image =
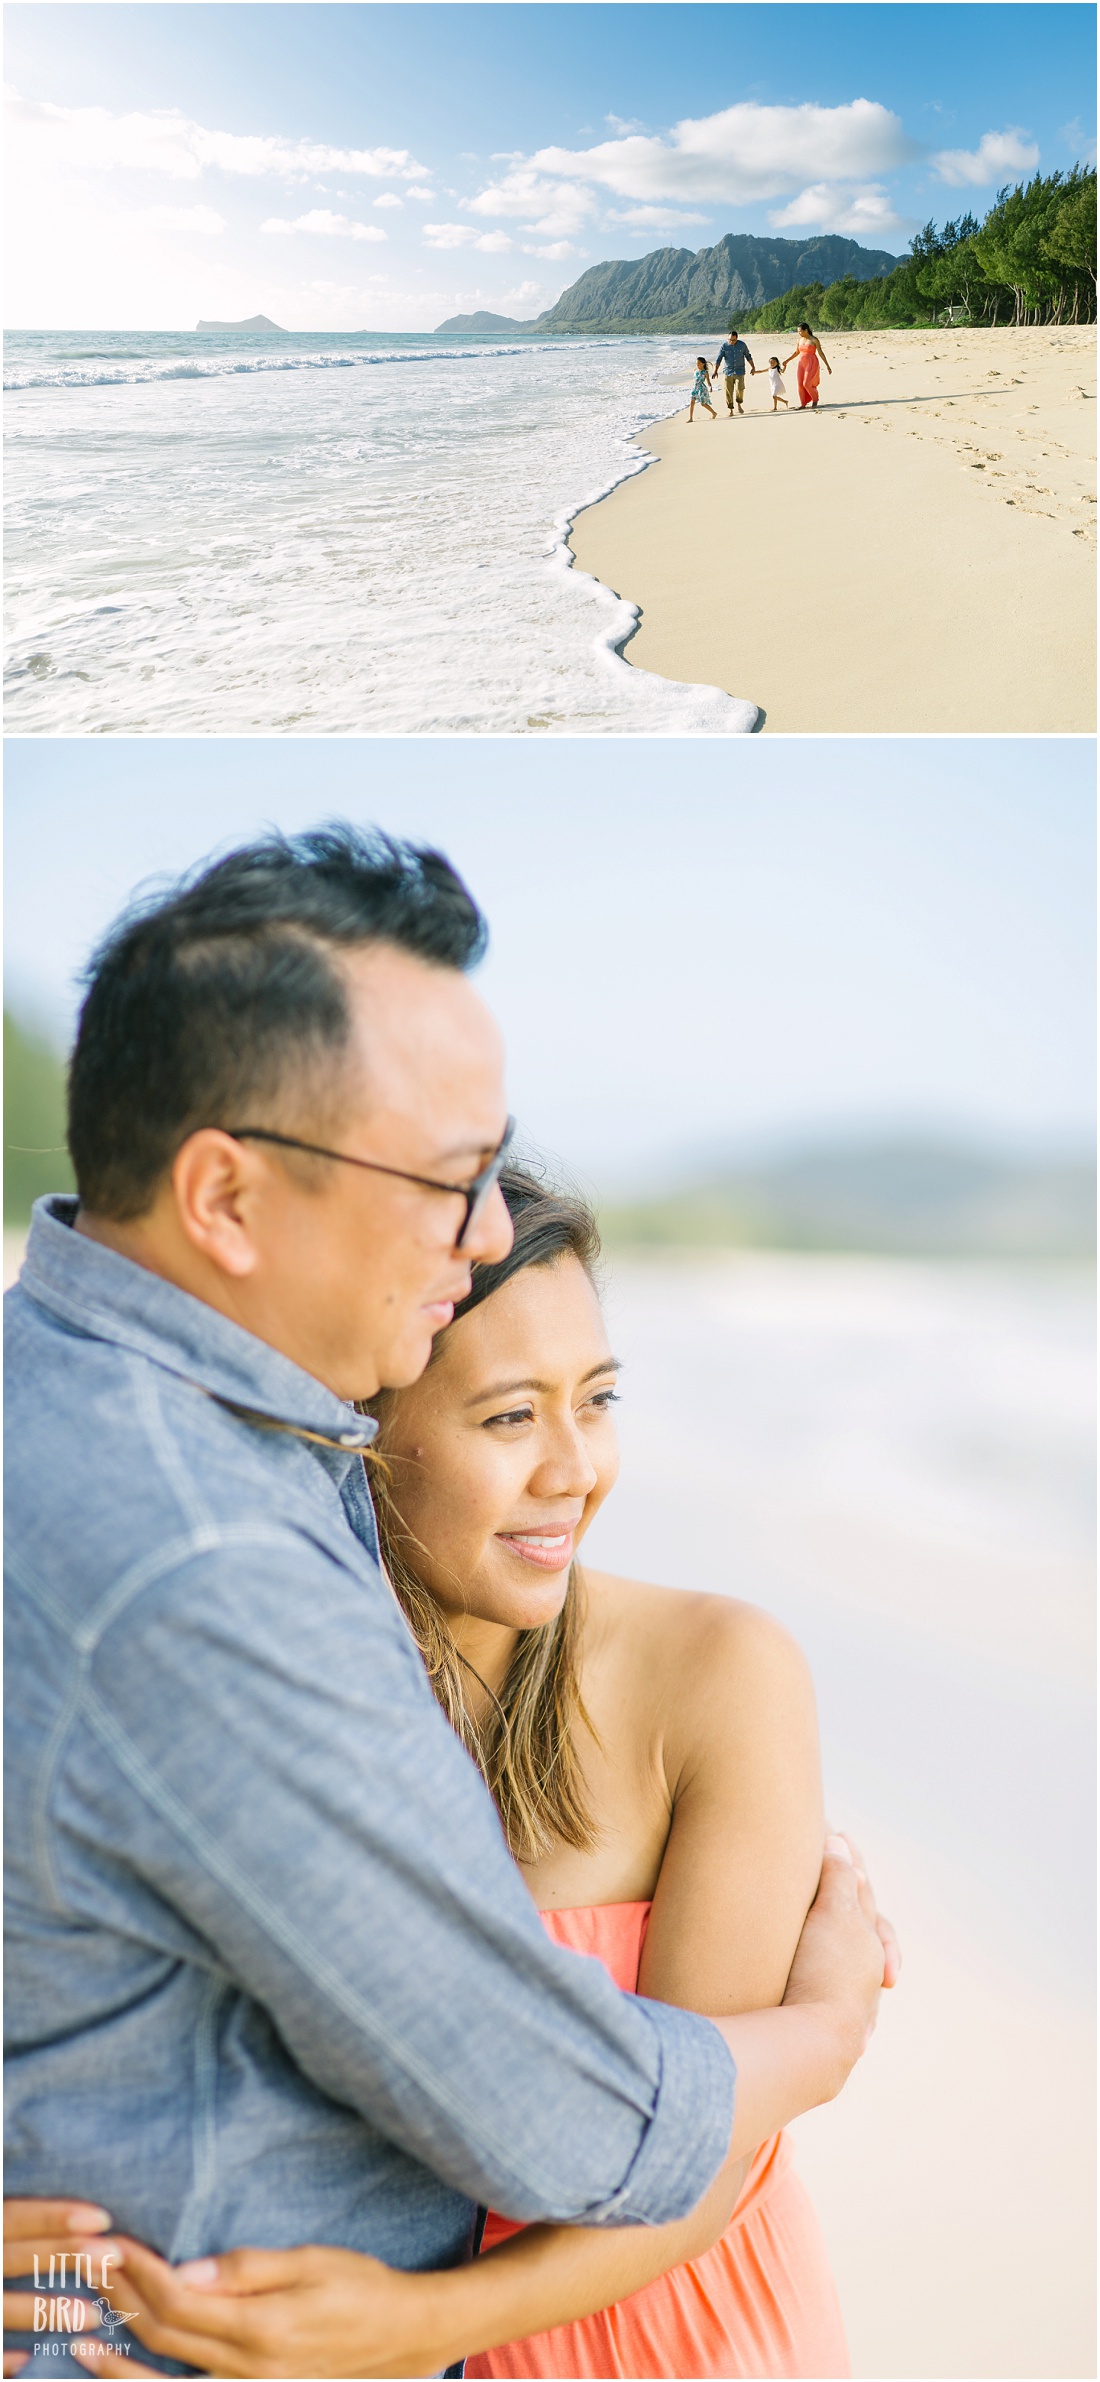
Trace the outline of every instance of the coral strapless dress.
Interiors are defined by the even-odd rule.
[[[672,2270],[623,2301],[599,2313],[467,2359],[467,2377],[674,2377],[789,2377],[824,2382],[850,2374],[843,2324],[818,2220],[796,2171],[787,2137],[780,2133],[761,2146],[754,2156],[728,2229],[706,2254]],[[635,1991],[650,1907],[649,1902],[542,1912],[548,1934],[561,1945],[600,1958],[622,1990]],[[482,2246],[487,2249],[519,2229],[509,2221],[490,2213]]]

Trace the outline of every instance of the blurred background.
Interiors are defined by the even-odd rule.
[[[831,1818],[860,1841],[906,1946],[904,1981],[845,2096],[798,2126],[800,2161],[827,2228],[859,2376],[1075,2377],[1093,2374],[1093,1767],[1092,1536],[1094,747],[1084,740],[874,739],[722,744],[321,741],[15,741],[8,744],[5,1273],[17,1271],[31,1198],[67,1184],[62,1087],[82,963],[132,890],[273,823],[291,829],[341,814],[444,845],[489,914],[493,943],[480,980],[509,1040],[511,1095],[526,1139],[600,1204],[613,1338],[625,1363],[622,1482],[589,1541],[605,1566],[747,1597],[774,1610],[807,1647],[818,1684]]]

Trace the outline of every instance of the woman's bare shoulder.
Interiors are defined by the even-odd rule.
[[[601,1638],[613,1645],[621,1640],[648,1671],[657,1662],[663,1679],[684,1678],[697,1683],[708,1673],[722,1689],[736,1683],[740,1689],[756,1691],[770,1681],[779,1689],[798,1678],[808,1679],[808,1667],[797,1641],[773,1615],[744,1600],[711,1592],[671,1588],[618,1575],[586,1571],[592,1620]]]

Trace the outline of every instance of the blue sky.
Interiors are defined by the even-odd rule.
[[[191,328],[199,315],[234,318],[262,311],[290,329],[429,329],[450,312],[484,306],[523,317],[539,312],[590,263],[670,244],[699,248],[731,230],[799,237],[834,229],[897,253],[926,218],[987,207],[998,184],[1093,153],[1094,9],[1057,0],[848,6],[783,0],[603,6],[598,0],[464,5],[464,0],[272,5],[23,0],[8,9],[10,321],[24,327]]]
[[[486,910],[492,933],[482,985],[506,1031],[513,1106],[538,1143],[606,1190],[657,1179],[717,1147],[820,1131],[927,1125],[1015,1143],[1079,1146],[1093,1118],[1094,745],[1082,740],[803,740],[797,754],[755,738],[730,747],[618,741],[496,740],[9,740],[6,765],[7,967],[12,1003],[65,1041],[75,1012],[77,969],[140,879],[181,869],[272,822],[293,830],[333,814],[368,820],[448,849]]]

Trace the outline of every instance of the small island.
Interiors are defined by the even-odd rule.
[[[521,321],[483,310],[469,314],[456,315],[437,326],[435,336],[446,333],[466,335],[491,334],[500,332],[511,333],[534,328],[534,320]]]
[[[250,318],[234,322],[207,320],[200,319],[196,326],[196,332],[218,333],[239,332],[271,332],[282,333],[283,327],[277,325],[264,315],[259,314]]]

